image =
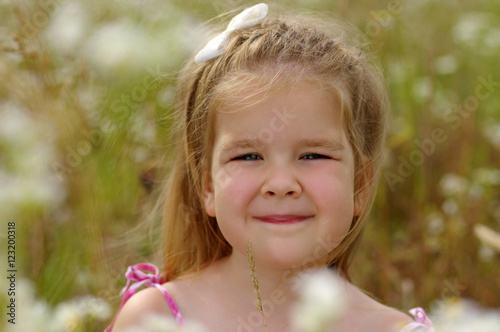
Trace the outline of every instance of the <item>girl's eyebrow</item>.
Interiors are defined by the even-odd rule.
[[[301,147],[319,147],[326,148],[329,150],[335,151],[342,150],[344,149],[344,145],[338,141],[334,139],[320,138],[312,138],[310,139],[302,139],[298,142],[298,146]]]
[[[251,148],[255,148],[263,145],[263,143],[260,139],[256,138],[254,139],[248,139],[232,140],[228,140],[222,143],[221,152],[219,153],[224,154],[229,154],[235,151],[240,149]]]
[[[301,148],[307,147],[308,148],[318,147],[325,148],[332,151],[338,151],[344,149],[344,145],[334,139],[320,138],[310,138],[308,139],[301,139],[297,144],[298,147]],[[256,148],[263,145],[263,143],[260,139],[256,138],[254,139],[229,140],[222,143],[221,154],[229,154],[241,149],[252,148]]]

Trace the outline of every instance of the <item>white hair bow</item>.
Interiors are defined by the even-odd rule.
[[[194,60],[198,64],[218,56],[222,54],[228,45],[228,38],[231,32],[237,30],[252,26],[258,23],[264,19],[268,12],[268,5],[261,3],[246,9],[232,19],[225,31],[215,37],[208,42],[203,49],[200,50],[196,55]]]

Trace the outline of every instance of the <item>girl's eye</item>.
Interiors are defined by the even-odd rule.
[[[301,159],[311,160],[318,159],[332,159],[329,157],[321,154],[313,153],[309,153],[302,156]]]
[[[253,154],[248,154],[242,155],[232,159],[233,160],[260,160],[262,159],[259,155],[255,154],[251,153]]]

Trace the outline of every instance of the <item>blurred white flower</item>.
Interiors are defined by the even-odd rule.
[[[500,169],[488,168],[479,168],[474,170],[472,176],[474,180],[483,185],[489,186],[493,186],[500,185]]]
[[[36,124],[29,116],[27,111],[11,102],[0,104],[0,139],[5,141],[10,144],[30,144],[35,138],[36,128]]]
[[[77,309],[75,305],[71,303],[63,302],[58,305],[55,310],[53,318],[54,327],[56,332],[75,331],[82,331],[85,324],[84,317]]]
[[[470,300],[460,299],[456,301],[447,301],[438,303],[430,316],[436,331],[441,332],[469,332],[473,331],[488,332],[496,332],[500,331],[500,312],[498,309],[494,310],[482,308]]]
[[[292,315],[293,319],[292,323],[296,331],[301,332],[322,332],[331,329],[339,320],[345,311],[347,303],[346,296],[343,291],[341,278],[332,271],[325,269],[302,272],[307,274],[301,276],[302,283],[299,289],[299,300],[295,307]]]
[[[459,43],[462,43],[469,46],[475,46],[477,42],[481,39],[483,33],[487,30],[490,23],[495,18],[492,14],[484,12],[469,12],[461,16],[452,31],[452,35],[454,40]]]
[[[65,302],[59,303],[54,310],[44,301],[36,298],[34,288],[32,282],[26,279],[20,279],[17,281],[16,294],[16,300],[17,308],[15,325],[9,323],[5,319],[1,324],[5,323],[5,332],[31,331],[44,332],[55,332],[84,331],[85,325],[90,319],[102,321],[107,319],[111,316],[112,312],[110,305],[102,299],[89,295],[76,298]]]
[[[48,304],[35,298],[35,292],[32,283],[26,279],[18,279],[16,287],[16,301],[18,308],[16,311],[16,324],[9,324],[4,316],[1,323],[5,325],[5,331],[8,332],[31,331],[44,332],[52,332],[54,331],[50,323],[52,311]]]
[[[86,42],[84,53],[91,65],[104,74],[119,75],[129,75],[146,74],[148,69],[155,68],[162,70],[166,67],[174,65],[184,57],[188,45],[192,48],[192,39],[190,39],[188,22],[180,11],[174,11],[164,18],[163,24],[151,21],[151,25],[137,23],[130,19],[123,19],[105,24],[96,29]]]
[[[430,78],[426,76],[424,76],[416,79],[413,88],[413,92],[418,101],[422,101],[426,99],[431,96],[432,92],[432,82]]]
[[[485,45],[491,49],[499,50],[497,49],[500,48],[500,27],[496,27],[496,28],[489,29],[485,37]]]
[[[443,215],[439,212],[431,212],[427,217],[427,230],[429,234],[434,235],[438,235],[443,232],[444,228],[444,224]]]
[[[54,322],[57,326],[62,327],[64,332],[68,330],[73,331],[82,330],[86,322],[90,319],[102,321],[111,317],[112,311],[110,305],[102,299],[88,295],[75,298],[58,304],[54,311]]]
[[[467,179],[452,173],[446,173],[441,179],[439,183],[440,189],[441,191],[446,197],[463,195],[466,191],[468,187],[468,183]]]
[[[144,147],[137,147],[132,151],[133,157],[133,158],[137,163],[141,163],[146,161],[150,158],[151,154],[150,150]]]
[[[156,128],[154,124],[142,114],[137,113],[132,116],[133,118],[131,122],[135,124],[130,129],[127,136],[131,141],[148,145],[153,143],[156,133]]]
[[[115,22],[107,24],[98,29],[90,38],[87,43],[85,53],[91,63],[99,70],[106,72],[112,72],[116,74],[122,72],[131,72],[143,70],[150,64],[155,52],[152,52],[149,35],[140,27],[128,22],[124,21],[122,22]]]
[[[49,125],[33,118],[27,110],[12,103],[5,103],[0,106],[0,144],[3,148],[2,159],[0,166],[0,214],[5,211],[20,208],[27,203],[32,203],[49,207],[56,207],[64,200],[65,194],[64,188],[55,177],[51,164],[55,158],[55,150],[51,136],[47,136],[46,131]]]
[[[106,320],[111,317],[112,313],[111,307],[105,300],[89,295],[79,298],[79,304],[82,311],[85,312],[88,317],[91,317],[96,319],[102,321]]]
[[[78,2],[68,2],[57,8],[46,31],[45,36],[50,46],[64,55],[76,54],[79,50],[83,41],[86,36],[89,29],[89,16],[85,8]]]
[[[495,124],[491,124],[487,125],[484,129],[484,135],[487,140],[496,148],[500,150],[500,124],[496,123]]]
[[[455,56],[451,55],[446,55],[438,57],[434,61],[434,65],[435,71],[439,74],[445,75],[446,74],[450,74],[456,72],[456,71],[458,67],[458,62]]]

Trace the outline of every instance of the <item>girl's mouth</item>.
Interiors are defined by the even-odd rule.
[[[295,215],[264,215],[266,216],[262,216],[254,217],[258,220],[262,222],[276,224],[292,224],[302,222],[312,217],[313,216]]]

